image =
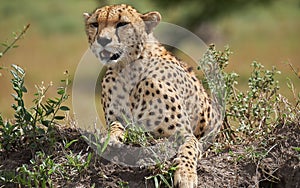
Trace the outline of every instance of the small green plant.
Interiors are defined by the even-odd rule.
[[[138,146],[144,147],[150,144],[150,139],[154,140],[153,139],[151,135],[147,135],[142,127],[138,126],[128,126],[125,131],[124,136],[123,142],[126,144],[130,144]]]
[[[89,165],[91,161],[92,155],[92,153],[88,153],[87,155],[82,155],[81,151],[80,153],[75,155],[71,150],[66,155],[67,163],[63,165],[67,166],[66,167],[74,169],[76,174],[80,174],[81,173],[85,170],[86,170]]]
[[[71,142],[63,142],[64,147],[63,150],[65,160],[62,164],[61,162],[61,173],[65,179],[73,180],[74,177],[77,177],[83,173],[89,167],[92,157],[92,153],[88,153],[82,154],[82,152],[76,153],[78,154],[71,152],[73,151],[69,149],[71,145],[79,141],[76,139],[74,140],[69,141]]]
[[[130,121],[124,115],[123,117],[126,123],[126,128],[124,134],[123,140],[122,140],[125,144],[129,144],[131,145],[145,147],[145,146],[149,146],[154,139],[152,135],[146,132],[144,127],[134,123],[130,123]]]
[[[10,182],[13,182],[22,186],[33,187],[54,187],[53,181],[55,178],[68,180],[73,181],[75,177],[79,176],[87,169],[90,164],[92,157],[92,153],[84,154],[79,153],[75,155],[69,148],[72,144],[78,141],[77,139],[64,144],[64,154],[63,158],[60,158],[60,161],[55,161],[56,157],[52,155],[48,156],[43,152],[37,152],[34,159],[30,160],[30,164],[24,164],[17,169],[17,175],[13,176],[10,180]],[[8,176],[6,174],[3,178]],[[8,181],[8,177],[6,181]]]
[[[101,156],[105,151],[106,150],[109,143],[110,137],[110,132],[106,135],[101,134],[99,130],[98,132],[96,129],[95,133],[85,133],[85,134],[81,136],[96,152],[98,154]],[[103,135],[105,139],[102,139]]]
[[[167,163],[158,163],[155,167],[154,171],[154,175],[147,177],[145,177],[145,180],[153,180],[155,188],[166,187],[170,188],[174,187],[174,184],[173,180],[174,174],[177,168],[176,166],[170,166],[165,164]]]
[[[266,132],[270,132],[269,127],[275,124],[276,120],[274,117],[274,111],[275,105],[279,102],[278,93],[279,88],[278,83],[274,78],[275,75],[281,73],[274,68],[271,70],[264,70],[264,67],[260,64],[256,62],[252,63],[253,70],[249,79],[248,83],[249,91],[243,92],[235,90],[233,92],[232,100],[228,100],[228,106],[227,115],[235,120],[239,122],[239,128],[242,133],[251,136],[249,135],[255,136],[258,130],[256,127],[260,127],[260,130]]]
[[[41,86],[37,88],[36,98],[34,101],[35,105],[28,109],[25,105],[23,97],[27,90],[24,84],[25,72],[22,68],[16,65],[12,65],[11,73],[13,77],[11,81],[15,92],[16,93],[12,95],[16,103],[11,106],[15,112],[13,123],[8,121],[3,123],[3,119],[0,114],[0,132],[3,136],[0,138],[1,148],[6,150],[10,150],[14,147],[20,147],[25,143],[21,140],[26,140],[29,145],[31,149],[36,149],[40,143],[41,144],[45,141],[50,141],[52,144],[55,130],[55,126],[58,120],[63,120],[65,116],[57,115],[61,111],[65,112],[69,110],[68,106],[63,106],[62,103],[68,98],[67,89],[69,85],[69,81],[68,77],[64,80],[62,80],[63,86],[57,89],[57,94],[60,96],[53,99],[48,99],[44,102],[43,100],[45,97],[47,91],[51,84],[47,87]]]
[[[45,156],[45,153],[41,152],[37,152],[36,159],[34,160],[30,160],[30,166],[26,164],[24,164],[17,170],[18,174],[15,179],[16,179],[16,183],[17,182],[21,185],[29,187],[40,187],[44,188],[49,187],[53,187],[52,181],[51,179],[51,175],[57,172],[60,166],[54,162],[51,158],[51,156]]]
[[[1,114],[0,115],[0,130],[1,134],[0,143],[0,149],[2,149],[11,150],[14,145],[19,144],[19,138],[21,134],[21,131],[18,129],[16,124],[13,124],[8,121],[6,122],[3,121]]]

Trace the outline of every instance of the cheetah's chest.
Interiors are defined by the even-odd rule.
[[[102,82],[102,101],[104,108],[105,115],[107,124],[108,124],[116,120],[126,124],[125,120],[132,120],[133,118],[131,111],[130,95],[133,90],[137,85],[142,78],[143,74],[144,67],[141,62],[134,62],[134,64],[127,65],[127,66],[122,68],[116,67],[108,69],[104,78]]]

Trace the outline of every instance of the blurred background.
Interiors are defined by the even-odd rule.
[[[79,62],[88,47],[82,15],[83,12],[92,12],[96,7],[111,4],[125,3],[133,6],[142,13],[155,10],[161,13],[163,21],[172,23],[188,29],[196,34],[208,44],[212,43],[216,44],[217,49],[221,50],[228,45],[233,52],[227,72],[234,71],[240,75],[239,84],[240,89],[247,89],[247,79],[250,74],[250,64],[255,60],[263,64],[266,68],[270,69],[275,65],[282,73],[277,77],[280,81],[281,93],[293,101],[292,93],[287,89],[286,82],[288,76],[293,82],[299,92],[300,80],[291,70],[288,63],[292,63],[298,73],[300,68],[300,0],[254,0],[250,1],[246,0],[171,0],[167,1],[157,0],[130,1],[122,0],[107,1],[95,0],[50,0],[25,0],[21,1],[11,0],[0,0],[0,42],[8,42],[13,40],[12,32],[20,32],[26,24],[30,24],[30,28],[23,39],[18,42],[19,47],[8,52],[0,61],[0,67],[4,67],[0,72],[0,112],[4,117],[11,118],[13,110],[9,107],[13,101],[11,95],[12,91],[10,82],[11,76],[9,72],[11,64],[18,64],[26,70],[26,85],[29,92],[25,96],[27,106],[32,103],[33,95],[36,91],[35,86],[42,82],[46,85],[52,81],[54,85],[50,90],[47,97],[53,97],[60,82],[64,77],[63,73],[67,70],[72,78]],[[71,107],[71,99],[67,103]],[[1,46],[0,51],[5,48]]]

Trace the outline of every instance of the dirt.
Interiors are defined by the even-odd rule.
[[[274,136],[273,143],[269,143],[265,147],[270,149],[262,158],[249,157],[245,149],[251,144],[256,145],[255,141],[246,145],[230,145],[227,149],[217,152],[212,149],[208,150],[198,164],[198,188],[221,187],[261,187],[266,188],[270,187],[275,188],[300,188],[300,152],[296,150],[300,148],[300,124],[289,124],[291,125],[279,126],[268,136]],[[77,139],[79,140],[71,145],[69,149],[74,155],[79,154],[86,157],[90,153],[94,154],[90,164],[86,169],[79,174],[71,171],[66,173],[72,174],[71,178],[67,179],[57,175],[50,176],[55,187],[131,187],[144,187],[151,188],[155,187],[153,179],[147,180],[145,178],[155,174],[155,168],[151,168],[129,167],[115,164],[100,157],[93,152],[88,145],[80,136],[79,130],[67,128],[69,129],[60,129],[59,138],[54,147],[50,148],[46,145],[42,150],[52,158],[55,162],[65,164],[65,156],[66,152],[61,143]],[[16,173],[17,168],[25,164],[29,165],[34,153],[28,149],[25,148],[10,152],[0,151],[0,175],[9,172]],[[5,183],[0,178],[0,187],[18,187],[17,184],[9,183]]]

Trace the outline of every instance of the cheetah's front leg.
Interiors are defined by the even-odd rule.
[[[175,187],[182,188],[196,188],[197,186],[197,170],[196,172],[197,164],[197,160],[201,154],[201,147],[199,142],[194,135],[191,135],[187,136],[185,141],[179,148],[179,150],[177,156],[174,160],[175,164],[177,165],[177,169],[174,175],[174,179]]]

